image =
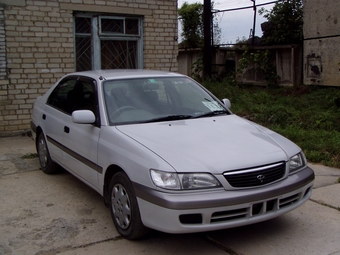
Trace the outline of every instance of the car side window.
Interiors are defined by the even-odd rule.
[[[85,77],[80,77],[75,87],[70,94],[70,99],[73,103],[72,111],[70,112],[77,110],[89,110],[93,112],[96,118],[96,122],[94,124],[95,126],[100,127],[100,117],[98,103],[98,97],[96,87],[96,81],[92,79]]]
[[[95,81],[88,79],[80,79],[77,84],[75,90],[74,88],[72,97],[73,95],[74,106],[73,110],[91,110],[96,116],[96,111],[98,103],[97,102],[97,97],[95,87]]]
[[[73,106],[73,102],[74,101],[70,100],[70,95],[75,87],[77,80],[76,76],[73,78],[67,78],[61,81],[53,91],[49,97],[47,103],[49,105],[53,107],[66,113],[71,114]]]

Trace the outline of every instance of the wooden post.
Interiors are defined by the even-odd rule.
[[[211,0],[204,0],[203,16],[204,32],[204,38],[203,59],[203,74],[204,78],[209,77],[211,77],[211,26],[211,16],[212,18],[211,9]]]

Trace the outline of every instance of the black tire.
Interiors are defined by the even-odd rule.
[[[37,138],[37,143],[36,148],[37,146],[37,151],[39,158],[40,167],[43,172],[47,174],[53,174],[59,171],[59,166],[54,162],[52,160],[50,156],[46,141],[44,135],[42,131]]]
[[[131,182],[125,173],[121,172],[117,172],[112,178],[109,186],[110,202],[110,210],[112,219],[117,230],[123,238],[130,239],[130,240],[139,239],[145,236],[150,230],[142,224],[141,218],[135,193]]]

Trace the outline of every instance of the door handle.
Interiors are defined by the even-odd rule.
[[[64,126],[64,131],[65,133],[69,133],[70,132],[70,128],[66,126]]]
[[[44,120],[46,120],[46,115],[44,113],[42,116],[43,121]]]

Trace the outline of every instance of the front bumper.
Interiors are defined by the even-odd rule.
[[[312,191],[313,182],[315,177],[312,169],[308,167],[292,175],[280,182],[260,188],[229,191],[221,189],[211,191],[184,193],[166,193],[139,185],[135,183],[134,184],[142,220],[145,226],[161,231],[171,233],[185,233],[209,231],[246,225],[274,218],[295,209],[309,199]]]

